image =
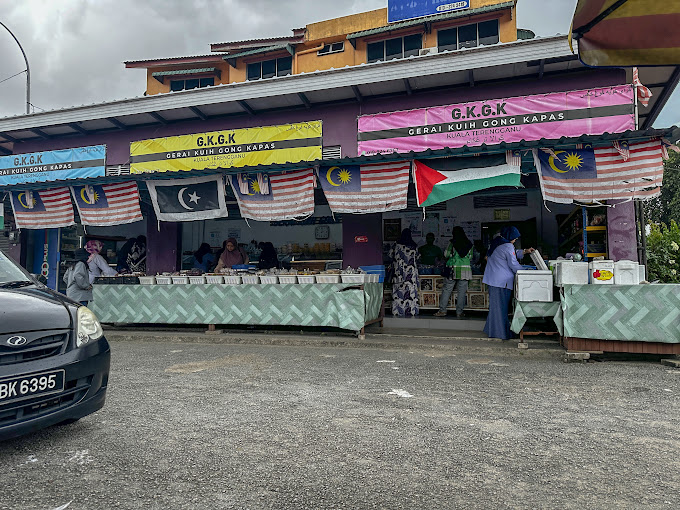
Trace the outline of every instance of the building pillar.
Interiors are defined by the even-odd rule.
[[[638,261],[637,246],[638,245],[634,202],[630,201],[625,202],[619,201],[609,201],[608,203],[616,206],[608,208],[607,217],[608,253],[610,259],[615,261],[624,260]]]
[[[152,275],[165,272],[174,272],[179,270],[179,244],[181,237],[180,232],[181,224],[174,222],[160,222],[160,230],[158,227],[159,224],[154,216],[149,218],[147,222],[147,274]]]
[[[383,264],[382,247],[382,213],[373,213],[371,214],[343,214],[342,220],[343,238],[343,267],[357,268],[366,265],[379,265]]]

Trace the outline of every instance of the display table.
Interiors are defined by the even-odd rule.
[[[551,332],[540,332],[524,333],[523,328],[526,323],[528,318],[549,317],[559,317],[555,323],[560,334],[562,334],[562,322],[559,318],[561,309],[561,302],[524,302],[516,301],[513,317],[511,325],[511,330],[515,333],[519,334],[522,341],[525,334],[539,334],[543,333],[550,334],[554,334]]]
[[[103,323],[241,325],[299,326],[325,326],[360,332],[366,324],[380,320],[383,289],[382,283],[367,283],[362,285],[338,284],[254,284],[231,285],[217,284],[159,285],[112,285],[98,284],[94,286],[94,301],[89,305]]]
[[[554,320],[563,328],[564,344],[568,349],[669,354],[680,354],[680,285],[665,284],[655,285],[646,285],[575,285],[565,286],[561,294],[562,308]]]

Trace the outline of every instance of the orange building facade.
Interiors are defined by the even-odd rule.
[[[511,42],[521,38],[534,37],[529,31],[518,31],[516,25],[516,1],[482,0],[471,0],[470,9],[394,23],[387,22],[387,8],[346,16],[311,24],[301,29],[293,29],[292,36],[211,44],[211,53],[207,55],[124,62],[127,68],[142,68],[147,70],[146,95],[226,84],[243,82],[364,64],[446,51],[456,51],[477,46]]]

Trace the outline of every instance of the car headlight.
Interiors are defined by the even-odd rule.
[[[88,308],[84,306],[80,306],[77,311],[76,340],[76,347],[80,347],[103,336],[103,330],[101,325],[95,314]]]

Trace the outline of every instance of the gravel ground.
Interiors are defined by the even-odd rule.
[[[639,508],[678,508],[680,504],[680,371],[649,362],[563,363],[559,351],[519,351],[500,344],[477,350],[414,347],[397,349],[114,341],[108,400],[104,409],[71,425],[53,428],[0,445],[0,509],[52,510],[70,502],[69,510],[116,509],[248,509]]]

